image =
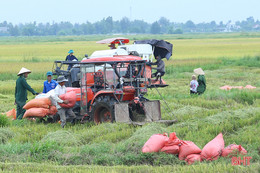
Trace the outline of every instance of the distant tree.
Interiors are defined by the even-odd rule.
[[[10,25],[9,28],[9,34],[12,36],[19,36],[19,29],[17,25],[16,24],[13,28],[13,25]]]
[[[210,24],[211,27],[216,27],[217,25],[215,21],[211,21]]]
[[[94,32],[94,27],[92,23],[91,25],[91,23],[87,21],[86,23],[81,24],[81,26],[80,27],[84,35],[87,35],[95,33]]]
[[[175,34],[183,34],[183,31],[181,29],[177,29],[172,33]]]
[[[242,21],[240,25],[243,31],[252,31],[255,24],[255,21],[253,17],[251,17],[253,16],[249,17],[245,20]]]
[[[65,36],[66,34],[66,32],[62,30],[58,32],[57,35],[61,36]]]
[[[105,21],[105,26],[106,28],[108,33],[112,33],[113,31],[113,18],[110,16],[106,18]]]
[[[254,18],[251,16],[246,19],[246,20],[248,24],[253,24],[254,22]]]
[[[153,23],[152,23],[151,27],[151,31],[149,31],[153,34],[160,34],[161,28],[158,22],[157,21]]]
[[[256,31],[260,30],[258,25],[260,25],[260,21],[255,19],[251,16],[241,21],[236,21],[234,26],[230,21],[225,24],[222,21],[218,24],[214,21],[195,24],[190,20],[184,23],[176,23],[170,22],[166,17],[162,17],[157,21],[150,24],[142,20],[138,20],[130,21],[126,16],[119,20],[114,21],[112,17],[110,16],[99,21],[92,23],[87,21],[87,22],[80,24],[73,24],[69,22],[64,22],[40,23],[38,24],[35,22],[23,24],[15,25],[6,21],[0,22],[0,27],[7,27],[2,29],[2,31],[8,30],[6,32],[2,32],[0,36],[6,35],[17,36],[31,36],[62,35],[78,35],[101,34],[128,33],[135,33],[139,34],[143,33],[162,34],[168,33],[169,34],[180,34],[184,32],[221,32],[225,30],[228,31]]]
[[[135,21],[131,21],[129,28],[129,32],[132,33],[145,33],[149,31],[150,25],[142,20],[133,20]]]
[[[7,21],[3,21],[5,22],[0,23],[0,27],[7,27],[8,23],[7,25]]]
[[[120,20],[121,32],[123,33],[127,33],[128,32],[128,28],[130,24],[130,20],[126,17],[125,17]]]
[[[222,27],[224,26],[223,21],[220,21],[219,26]]]
[[[24,28],[23,26],[21,33],[23,34],[21,35],[30,36],[37,35],[36,28],[36,27],[35,23],[31,23],[24,25]]]
[[[195,29],[196,27],[194,23],[190,20],[189,20],[185,23],[185,27],[189,30],[191,31]]]
[[[169,23],[170,23],[168,19],[164,17],[161,17],[158,22],[160,25],[169,25]]]
[[[158,24],[159,24],[161,28],[161,32],[163,33],[167,33],[168,32],[170,23],[168,19],[164,17],[161,17],[158,22]]]

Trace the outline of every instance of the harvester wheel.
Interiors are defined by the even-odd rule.
[[[97,98],[96,99],[92,106],[91,117],[92,120],[97,124],[107,122],[113,122],[115,119],[114,104],[116,100],[112,97],[108,96],[101,96]]]

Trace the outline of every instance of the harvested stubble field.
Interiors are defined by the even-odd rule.
[[[169,40],[174,46],[173,57],[170,61],[166,61],[166,74],[164,78],[170,87],[159,89],[178,119],[178,123],[169,126],[153,123],[140,127],[117,123],[109,124],[103,124],[96,126],[91,123],[83,124],[78,124],[74,126],[67,125],[65,129],[61,129],[59,124],[45,124],[26,121],[11,121],[0,115],[0,171],[17,172],[97,172],[258,172],[260,168],[260,122],[260,88],[260,33],[237,33],[235,34],[215,34],[181,35],[173,36],[169,35],[157,36],[146,35],[142,36],[131,36],[132,39],[138,39],[159,38]],[[46,71],[51,70],[53,65],[52,61],[65,59],[66,53],[69,49],[74,49],[75,55],[81,59],[86,53],[90,54],[95,50],[106,49],[106,45],[99,45],[94,42],[103,38],[102,36],[69,37],[44,37],[0,38],[0,112],[5,112],[13,108],[16,74],[23,65],[33,71],[29,76],[28,82],[36,91],[41,92]],[[180,161],[176,156],[162,153],[142,154],[141,149],[146,140],[154,133],[175,132],[180,139],[192,141],[202,149],[205,144],[216,136],[219,132],[223,133],[226,146],[233,143],[240,144],[248,151],[248,156],[252,157],[249,166],[232,166],[230,158],[221,158],[216,161],[199,163],[189,166],[184,161]],[[193,68],[201,67],[206,71],[207,89],[203,95],[190,97],[188,86],[193,72]],[[223,91],[218,88],[224,85],[231,85],[244,86],[248,84],[256,86],[256,90],[239,90]],[[161,99],[155,90],[149,90],[147,97],[151,99]],[[174,119],[166,111],[162,108],[163,119]],[[29,100],[34,97],[29,93]]]

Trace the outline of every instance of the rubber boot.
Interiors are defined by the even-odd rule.
[[[75,125],[76,121],[76,118],[74,118],[71,122],[72,125]]]

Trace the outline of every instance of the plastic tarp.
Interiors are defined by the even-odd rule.
[[[170,43],[166,41],[162,40],[159,40],[153,39],[151,40],[139,40],[134,42],[134,44],[148,44],[152,45],[152,46],[154,50],[154,52],[153,52],[155,57],[159,55],[163,58],[166,58],[168,61],[172,55],[172,53],[173,45]]]

